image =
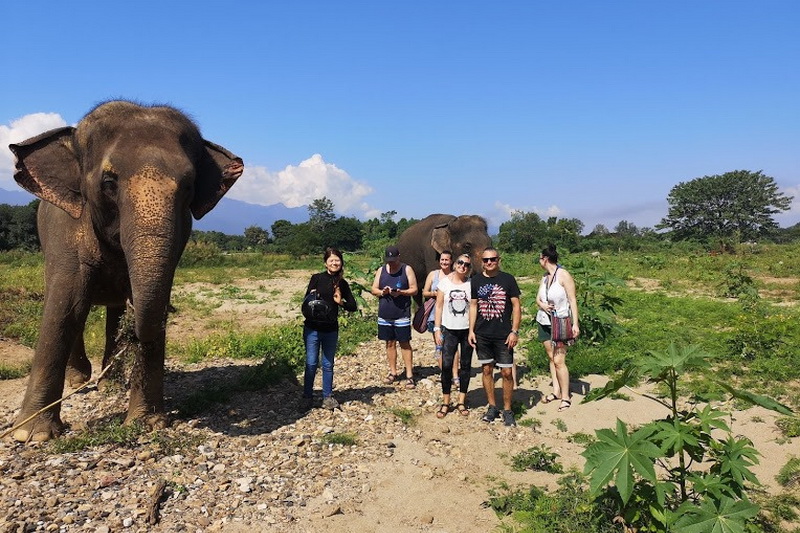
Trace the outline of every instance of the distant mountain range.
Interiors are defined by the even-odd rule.
[[[258,226],[269,231],[276,220],[288,220],[294,224],[308,221],[308,210],[306,206],[290,208],[280,203],[266,206],[252,204],[223,197],[214,209],[198,221],[194,221],[193,228],[204,231],[218,231],[230,235],[242,235],[248,226]],[[0,204],[21,205],[26,205],[36,198],[32,195],[23,191],[11,191],[0,189]]]

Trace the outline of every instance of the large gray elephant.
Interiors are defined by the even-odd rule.
[[[480,260],[483,250],[492,244],[485,219],[476,215],[465,215],[457,216],[446,214],[432,214],[406,229],[400,236],[398,240],[401,261],[411,266],[419,281],[419,291],[415,298],[418,304],[421,303],[421,294],[425,278],[430,271],[438,268],[438,254],[445,250],[452,250],[454,259],[465,252],[472,256],[473,271],[480,271]]]
[[[106,338],[103,365],[107,364],[115,349],[114,337],[128,300],[134,309],[135,333],[141,344],[132,370],[129,406],[125,423],[140,419],[155,429],[166,425],[163,389],[166,315],[175,269],[192,229],[192,217],[199,219],[212,209],[243,172],[243,161],[220,146],[204,140],[195,124],[178,110],[164,106],[147,107],[122,100],[103,103],[87,114],[76,126],[56,129],[10,147],[17,158],[14,178],[22,187],[42,199],[38,213],[38,229],[45,260],[45,289],[43,318],[24,401],[16,421],[20,422],[62,396],[65,379],[72,385],[89,380],[92,368],[84,350],[83,331],[91,304],[107,306]],[[21,426],[12,437],[19,441],[44,441],[63,432],[59,404]]]

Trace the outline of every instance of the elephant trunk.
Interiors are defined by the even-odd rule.
[[[139,173],[132,177],[123,202],[125,208],[120,210],[120,236],[128,267],[131,285],[132,304],[135,310],[135,333],[141,342],[152,342],[163,336],[166,325],[166,310],[169,302],[175,269],[191,230],[191,216],[187,206],[181,207],[183,200],[179,193],[177,181],[155,167],[144,167]]]
[[[169,302],[175,269],[180,251],[176,249],[176,243],[169,239],[150,237],[142,237],[135,240],[128,254],[129,271],[131,284],[132,302],[135,312],[135,333],[140,342],[153,342],[163,335],[166,325],[166,310]]]

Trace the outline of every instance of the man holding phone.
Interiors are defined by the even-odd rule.
[[[418,290],[415,274],[411,266],[401,263],[399,249],[395,246],[388,246],[385,251],[385,265],[376,271],[371,291],[373,295],[379,297],[378,322],[378,339],[386,342],[386,348],[389,372],[384,380],[384,384],[391,384],[402,379],[403,373],[397,373],[397,343],[399,343],[405,366],[405,389],[415,389],[413,374],[413,353],[411,345],[411,298]]]

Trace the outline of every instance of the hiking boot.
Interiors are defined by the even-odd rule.
[[[516,423],[513,412],[510,410],[504,410],[502,414],[503,421],[505,426],[516,426]]]
[[[332,411],[340,407],[339,403],[332,395],[323,399],[322,404],[322,408],[331,410]]]
[[[496,406],[490,404],[484,416],[480,419],[483,421],[489,423],[495,420],[500,414],[500,413]]]

